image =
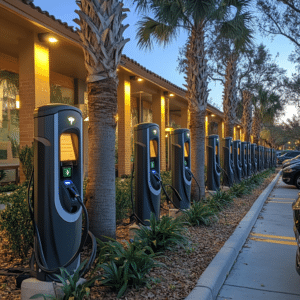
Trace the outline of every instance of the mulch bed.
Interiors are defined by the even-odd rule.
[[[156,279],[151,284],[151,288],[147,287],[143,287],[138,290],[129,290],[121,299],[131,300],[136,299],[163,299],[167,300],[176,299],[184,299],[191,292],[200,276],[234,231],[239,223],[247,213],[259,195],[264,190],[277,174],[277,172],[266,179],[263,184],[250,195],[235,199],[231,206],[219,213],[217,222],[208,227],[203,226],[197,227],[189,227],[188,232],[191,243],[188,248],[184,249],[180,248],[175,252],[166,252],[163,257],[157,259],[165,264],[168,268],[156,268],[151,271],[150,276]],[[6,239],[2,231],[0,234],[0,269],[4,269],[12,267],[28,268],[28,260],[23,262],[19,259],[15,259],[10,251],[5,248]],[[4,300],[13,299],[15,300],[20,299],[21,290],[16,288],[15,282],[15,278],[11,276],[0,276],[0,299]],[[96,284],[91,290],[91,294],[90,299],[104,300],[116,299],[116,294],[109,289]],[[128,226],[118,226],[117,231],[117,241],[128,240]]]

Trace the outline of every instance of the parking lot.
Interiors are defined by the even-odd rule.
[[[248,299],[263,300],[267,299],[278,300],[295,300],[300,298],[300,277],[295,269],[296,245],[293,229],[293,219],[292,202],[297,198],[299,190],[294,187],[284,184],[280,176],[277,184],[271,193],[264,206],[249,236],[219,293],[218,300],[231,299],[239,300],[242,299]]]

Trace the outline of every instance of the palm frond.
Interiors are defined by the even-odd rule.
[[[177,37],[178,27],[171,26],[155,20],[149,17],[143,17],[143,19],[138,22],[138,32],[137,30],[138,46],[142,49],[152,49],[154,41],[161,45],[165,46],[171,42],[171,40]]]

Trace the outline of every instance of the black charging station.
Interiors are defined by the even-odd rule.
[[[241,144],[240,140],[234,140],[233,143],[233,150],[234,166],[235,182],[239,183],[241,181],[242,177],[242,167],[240,159],[241,149]]]
[[[251,144],[250,142],[246,142],[247,156],[247,174],[249,178],[252,174],[251,156]]]
[[[251,149],[251,167],[252,165],[251,169],[253,174],[257,173],[257,145],[254,143],[253,143],[250,145]]]
[[[248,167],[247,160],[247,142],[241,142],[241,156],[240,154],[242,169],[242,177],[245,178],[246,178],[248,173],[247,172],[247,165]]]
[[[141,123],[134,126],[134,145],[135,185],[135,211],[137,216],[143,223],[148,225],[149,223],[151,212],[155,214],[157,221],[160,216],[160,196],[161,192],[160,175],[160,138],[159,125],[152,123]]]
[[[261,171],[263,171],[265,167],[264,164],[264,147],[262,146],[260,146],[260,154],[261,160],[260,158],[261,162]]]
[[[220,189],[220,177],[221,173],[220,166],[219,145],[219,136],[217,135],[211,135],[207,137],[207,146],[206,150],[207,154],[207,189],[210,190],[216,191]]]
[[[225,173],[224,176],[223,184],[230,187],[233,185],[234,181],[234,171],[233,152],[233,146],[232,137],[225,137],[224,140],[223,152],[224,168]]]
[[[62,267],[74,256],[81,244],[82,218],[82,208],[76,197],[83,199],[82,138],[82,115],[80,110],[76,107],[65,105],[54,104],[40,107],[34,110],[34,118],[34,220],[39,232],[39,240],[35,239],[35,244],[39,242],[37,255],[38,255],[46,268],[51,269]],[[37,279],[44,281],[53,281],[44,271],[37,267]],[[66,269],[72,273],[79,267],[80,261],[80,254]]]
[[[180,195],[181,201],[177,196],[173,189],[173,201],[176,206],[181,209],[186,209],[190,208],[191,196],[191,184],[192,180],[191,167],[191,158],[190,135],[190,131],[187,129],[175,129],[171,134],[172,153],[171,158],[172,180],[172,185]]]

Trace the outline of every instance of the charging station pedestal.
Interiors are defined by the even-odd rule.
[[[172,185],[178,192],[182,200],[180,201],[173,190],[173,201],[176,206],[181,209],[189,209],[191,200],[191,186],[192,176],[189,170],[191,170],[191,159],[190,136],[190,131],[187,129],[176,129],[171,133],[172,149],[171,159],[172,179]]]
[[[75,195],[79,195],[83,200],[82,137],[82,115],[79,109],[72,106],[60,104],[51,104],[34,109],[34,190],[33,210],[34,218],[39,234],[39,238],[35,232],[35,248],[40,261],[45,269],[55,269],[63,266],[70,261],[79,248],[81,242],[82,220],[82,208]],[[21,291],[21,300],[26,299],[35,294],[42,292],[50,293],[53,288],[53,273],[52,278],[37,265],[37,278],[30,278],[23,281]],[[80,266],[80,254],[66,269],[71,274]]]
[[[155,214],[157,220],[159,220],[160,214],[160,201],[161,187],[159,179],[160,177],[160,140],[159,138],[160,134],[158,125],[153,123],[142,123],[134,126],[134,155],[135,177],[135,211],[139,219],[148,226],[150,218],[151,212]]]
[[[241,148],[241,144],[240,140],[234,140],[233,143],[233,152],[234,164],[235,182],[239,183],[240,181],[241,183],[242,173],[242,168],[240,158]]]
[[[257,153],[256,151],[257,165],[257,169],[259,173],[261,170],[261,146],[257,145],[256,147]]]
[[[252,168],[251,166],[252,172],[253,174],[257,173],[257,147],[255,143],[254,143],[250,145],[251,149],[251,162]]]
[[[220,189],[220,177],[221,173],[220,166],[219,145],[219,136],[217,135],[211,135],[206,138],[208,139],[207,146],[207,186],[208,190],[216,191]]]
[[[261,163],[262,167],[262,170],[266,169],[265,168],[265,147],[263,146],[261,146],[261,157],[262,165]]]
[[[241,156],[242,172],[242,177],[245,178],[247,177],[247,142],[241,142],[241,154],[240,158]]]
[[[68,262],[77,251],[81,241],[82,215],[82,209],[79,203],[70,192],[70,188],[74,189],[80,196],[83,200],[82,138],[82,115],[80,110],[76,107],[65,105],[54,104],[40,107],[35,109],[34,116],[34,218],[39,231],[47,268],[52,269],[62,266]],[[66,269],[71,273],[77,269],[80,263],[80,256]],[[37,279],[45,281],[52,281],[43,271],[37,269]]]
[[[247,174],[249,178],[252,174],[251,158],[251,146],[250,142],[246,142],[247,156]]]
[[[233,151],[233,146],[232,137],[228,137],[224,138],[224,143],[225,143],[223,148],[224,166],[225,173],[224,176],[224,185],[229,187],[233,186],[234,180],[234,174]]]

